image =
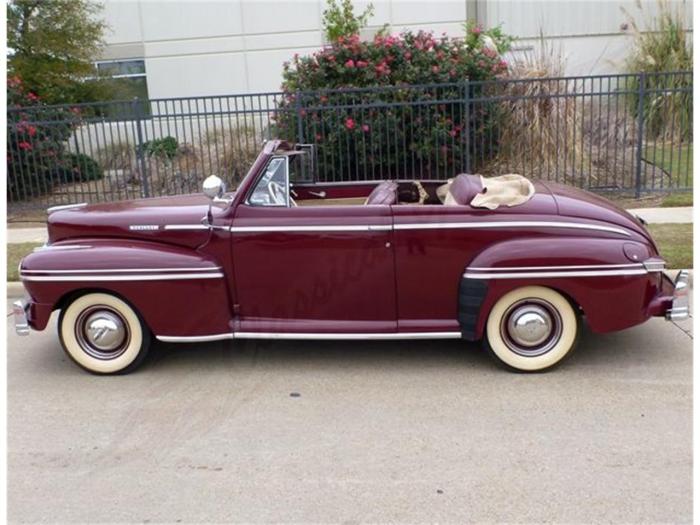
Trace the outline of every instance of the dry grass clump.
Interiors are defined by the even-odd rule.
[[[691,72],[693,68],[692,35],[688,29],[683,3],[666,0],[657,0],[657,9],[655,14],[650,13],[648,6],[643,7],[641,2],[637,0],[635,16],[622,6],[627,22],[624,28],[632,37],[633,45],[625,63],[626,69],[631,73],[648,73],[644,87],[647,91],[642,104],[644,113],[645,129],[649,138],[655,138],[665,140],[692,140],[692,74],[663,74],[669,72]],[[639,86],[639,78],[634,78],[630,83],[632,94],[628,97],[631,111],[636,114],[638,110],[638,97],[635,93]],[[642,20],[639,24],[636,17]]]
[[[571,95],[575,93],[575,86],[571,82],[549,79],[564,75],[565,61],[560,50],[556,49],[541,37],[537,48],[512,61],[509,67],[509,77],[513,79],[497,87],[498,91],[495,96],[504,98],[499,104],[498,149],[495,157],[485,169],[490,173],[518,172],[544,179],[556,179],[571,184],[584,185],[583,177],[596,177],[593,173],[578,169],[587,155],[582,139],[581,101]],[[519,78],[527,82],[518,82]]]
[[[134,158],[134,145],[127,142],[113,142],[98,149],[93,157],[104,171],[113,170],[125,170],[130,169]]]
[[[172,139],[178,145],[174,153],[165,155],[144,151],[144,159],[150,195],[165,195],[198,192],[203,179],[212,174],[217,175],[226,181],[228,188],[235,188],[248,171],[262,147],[262,139],[259,130],[246,122],[237,127],[211,125],[211,130],[191,142],[180,143],[176,137],[165,137],[156,140]],[[116,186],[118,190],[140,192],[143,184],[142,169],[134,144],[126,142],[116,142],[106,145],[96,151],[95,158],[107,175],[107,186]]]
[[[229,187],[235,187],[244,177],[252,165],[262,147],[262,138],[258,129],[248,123],[244,123],[236,127],[224,126],[216,128],[208,132],[202,139],[202,158],[203,174],[216,174],[226,181]]]

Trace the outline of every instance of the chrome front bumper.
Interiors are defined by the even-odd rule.
[[[666,319],[672,321],[679,321],[687,319],[689,316],[689,274],[687,270],[681,270],[676,277],[674,284],[673,300],[672,303],[671,308],[666,311]]]
[[[30,331],[27,315],[26,308],[27,310],[27,304],[24,300],[20,300],[13,303],[13,312],[15,324],[15,329],[17,334],[23,336],[29,335]]]

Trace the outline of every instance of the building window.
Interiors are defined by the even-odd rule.
[[[101,77],[109,79],[114,89],[114,98],[117,100],[129,100],[134,98],[138,98],[142,100],[148,100],[148,94],[145,65],[144,59],[129,59],[127,60],[120,60],[100,61],[96,63],[97,70]]]

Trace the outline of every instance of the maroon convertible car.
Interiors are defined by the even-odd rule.
[[[674,283],[664,272],[665,264],[642,221],[593,194],[558,185],[532,182],[516,174],[490,179],[462,174],[449,181],[314,182],[314,147],[269,141],[236,191],[226,195],[221,180],[212,175],[204,183],[204,194],[95,205],[78,204],[49,209],[49,243],[23,259],[19,270],[29,299],[14,304],[16,331],[22,335],[45,328],[53,310],[60,310],[58,329],[63,348],[77,364],[96,374],[129,372],[145,359],[152,338],[168,342],[194,342],[230,339],[483,339],[486,348],[508,368],[523,371],[545,370],[561,361],[574,348],[584,319],[594,333],[622,330],[659,315],[674,320],[688,317],[687,272],[680,272]]]

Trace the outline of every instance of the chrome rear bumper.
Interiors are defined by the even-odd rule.
[[[13,303],[13,312],[15,325],[15,329],[17,334],[23,336],[29,335],[30,331],[26,310],[27,306],[26,302],[24,300],[20,300]]]
[[[679,321],[687,319],[689,316],[689,288],[688,284],[689,274],[687,270],[681,270],[676,277],[674,284],[673,300],[672,303],[671,308],[666,311],[666,319],[672,321]]]

